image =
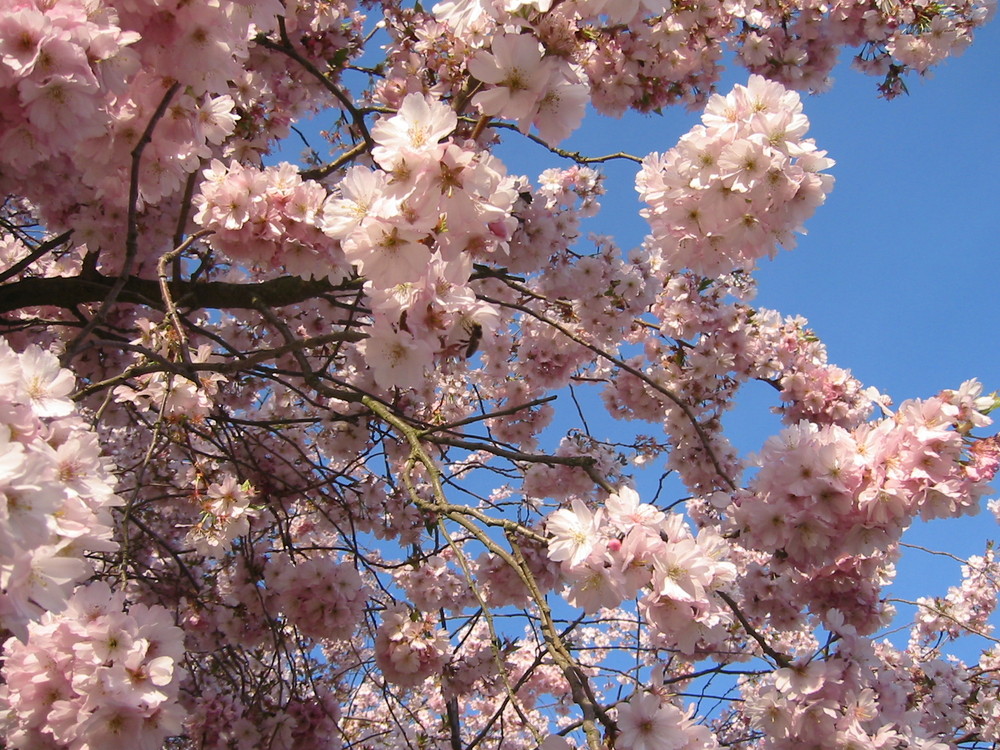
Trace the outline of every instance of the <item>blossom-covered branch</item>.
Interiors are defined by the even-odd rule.
[[[910,525],[975,514],[1000,464],[991,385],[973,379],[898,405],[834,363],[806,321],[752,305],[756,267],[790,249],[832,189],[835,163],[812,137],[800,92],[824,89],[841,47],[893,97],[909,72],[921,74],[968,44],[991,10],[981,1],[853,3],[618,0],[446,0],[437,4],[290,0],[14,0],[0,14],[0,624],[0,726],[8,748],[655,750],[986,747],[1000,740],[1000,660],[990,622],[1000,588],[993,548],[955,564],[955,583],[946,593],[905,599],[890,592]],[[644,158],[624,142],[596,155],[559,145],[598,115],[657,111],[677,103],[701,110],[701,124]],[[600,231],[605,162],[633,163],[648,235],[639,248],[622,248]],[[735,450],[727,416],[746,383],[766,381],[782,424],[753,457]],[[498,148],[528,141],[545,146],[537,174],[515,174]],[[749,71],[744,83],[716,91],[724,51]],[[288,162],[290,132],[308,143],[306,163]],[[913,624],[892,605],[913,602]]]

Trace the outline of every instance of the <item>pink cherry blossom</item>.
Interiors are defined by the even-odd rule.
[[[372,138],[379,144],[372,152],[373,159],[385,170],[391,172],[401,159],[407,155],[434,151],[437,144],[454,130],[457,122],[455,113],[443,103],[411,93],[404,100],[396,115],[381,119],[372,129]]]
[[[468,62],[470,73],[482,82],[494,86],[477,94],[474,100],[485,114],[496,115],[519,121],[525,131],[535,115],[552,73],[549,62],[543,59],[543,52],[536,38],[530,34],[500,34],[493,38],[490,52],[480,52]]]
[[[590,555],[598,541],[598,528],[600,527],[603,511],[592,512],[579,498],[574,498],[571,503],[571,509],[560,509],[551,514],[547,522],[547,529],[551,535],[549,543],[549,558],[557,562],[566,561],[571,565],[578,565]]]
[[[949,523],[980,510],[1000,465],[993,382],[972,380],[896,404],[833,360],[807,321],[754,305],[756,265],[793,246],[833,187],[832,158],[810,136],[805,93],[823,90],[844,47],[887,99],[967,45],[991,14],[985,1],[847,3],[627,0],[450,0],[439,4],[289,0],[7,0],[0,17],[0,490],[0,630],[4,631],[0,718],[6,748],[201,748],[458,748],[647,750],[940,749],[1000,742],[1000,652],[994,642],[999,575],[993,545],[931,558],[949,569],[947,588],[892,586],[922,554],[907,530],[924,521]],[[701,121],[658,154],[634,153],[633,118],[616,130],[606,153],[567,140],[597,116],[660,112],[676,104],[701,112]],[[616,163],[634,163],[648,237],[629,248],[603,232],[628,217],[606,214]],[[728,412],[759,383],[780,422],[749,451]],[[723,61],[747,68],[745,83],[722,90]]]

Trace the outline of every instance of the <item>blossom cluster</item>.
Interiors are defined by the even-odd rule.
[[[872,400],[859,381],[847,370],[827,363],[812,361],[803,361],[798,367],[784,375],[780,381],[782,402],[786,402],[780,410],[785,424],[795,424],[804,420],[816,424],[834,424],[850,429],[859,424],[870,415]]]
[[[429,677],[440,674],[449,660],[450,647],[446,632],[436,627],[431,617],[413,610],[401,603],[384,610],[381,617],[382,622],[375,635],[375,661],[386,681],[404,687],[416,687]]]
[[[787,563],[804,569],[834,561],[840,555],[867,555],[894,542],[917,514],[925,519],[953,517],[978,511],[978,500],[989,490],[984,481],[968,476],[964,438],[956,430],[961,408],[947,392],[930,399],[905,401],[894,416],[849,431],[835,425],[820,426],[805,422],[785,428],[778,436],[768,439],[758,458],[760,468],[751,485],[755,498],[739,498],[734,518],[748,547],[781,551]],[[974,397],[981,388],[978,383],[962,388]],[[979,421],[990,418],[978,413]]]
[[[627,700],[617,705],[617,721],[619,734],[614,747],[626,750],[710,750],[719,746],[717,741],[708,728],[693,721],[692,712],[686,713],[672,703],[661,699],[656,693],[637,691]]]
[[[970,470],[967,441],[957,427],[974,412],[973,422],[984,426],[990,419],[977,410],[993,399],[980,396],[982,385],[972,380],[957,391],[945,391],[932,399],[905,401],[893,416],[849,430],[838,426],[799,422],[767,441],[758,457],[759,469],[746,491],[734,493],[731,514],[733,528],[746,548],[768,553],[771,581],[749,574],[742,584],[756,591],[755,602],[781,600],[795,607],[807,606],[820,613],[838,607],[859,632],[870,632],[880,624],[879,586],[891,577],[891,557],[902,534],[917,515],[923,519],[950,518],[978,512],[980,499],[990,490],[988,476]],[[851,591],[851,605],[843,598]]]
[[[354,265],[364,277],[374,314],[364,354],[377,382],[384,387],[417,385],[439,350],[459,351],[470,327],[492,328],[497,315],[488,305],[478,302],[468,284],[474,260],[504,256],[517,222],[511,214],[517,193],[501,162],[486,153],[470,149],[448,138],[457,125],[456,115],[446,104],[417,94],[409,94],[395,115],[382,117],[371,130],[376,145],[371,154],[379,169],[356,166],[348,170],[323,208],[319,225],[328,236],[338,241],[348,262]]]
[[[531,594],[516,570],[500,557],[491,553],[484,553],[475,562],[475,572],[477,584],[485,601],[492,607],[519,606],[526,606],[531,599]],[[546,592],[555,589],[559,583],[561,575],[559,567],[552,564],[547,555],[547,545],[525,541],[521,546],[521,552],[539,591]]]
[[[170,104],[156,137],[147,145],[137,187],[140,206],[153,205],[182,190],[186,178],[234,132],[238,118],[227,80],[239,70],[250,28],[250,16],[228,0],[215,0],[152,16],[121,7],[128,4],[74,0],[52,3],[30,0],[6,10],[0,23],[0,134],[1,159],[0,184],[6,192],[17,192],[17,185],[30,186],[27,196],[38,201],[52,226],[74,225],[77,239],[97,247],[127,211],[133,151],[165,98]],[[122,262],[122,248],[117,246],[102,257],[102,265],[109,269]],[[167,97],[172,81],[185,83],[175,95]],[[156,248],[143,247],[143,256]]]
[[[293,561],[288,555],[276,554],[271,556],[265,570],[268,599],[285,618],[303,634],[317,640],[345,640],[351,638],[363,618],[368,592],[355,568],[347,562],[338,562],[330,557],[315,555]]]
[[[232,161],[228,166],[214,159],[203,172],[204,180],[193,202],[197,210],[193,221],[212,232],[209,242],[233,261],[265,269],[280,267],[305,278],[329,276],[338,280],[348,272],[342,253],[317,226],[328,193],[322,185],[312,180],[303,180],[295,167],[287,162],[262,169]]]
[[[900,74],[910,69],[922,74],[931,66],[952,55],[959,55],[971,40],[972,32],[990,17],[989,4],[974,0],[938,4],[919,2],[882,3],[875,6],[839,1],[829,6],[829,15],[820,15],[804,8],[790,22],[776,23],[760,5],[751,0],[727,6],[743,26],[739,38],[739,57],[749,70],[796,88],[823,92],[830,84],[828,74],[836,63],[839,45],[860,45],[853,62],[856,69],[871,75],[884,76],[879,88],[881,95],[889,99],[905,92]]]
[[[38,622],[31,623],[26,644],[12,637],[4,645],[3,686],[0,690],[0,721],[10,748],[64,747],[76,749],[158,747],[165,737],[179,733],[184,714],[178,702],[178,691],[186,672],[179,665],[184,653],[184,636],[163,607],[132,604],[126,611],[124,593],[112,591],[106,583],[98,582],[77,589],[60,615],[46,612]]]
[[[461,612],[466,607],[475,604],[475,599],[466,581],[447,564],[447,555],[432,555],[415,567],[402,569],[395,575],[395,579],[406,593],[407,600],[414,604],[417,609],[423,611],[433,611],[442,607]]]
[[[824,661],[804,654],[769,675],[741,679],[740,689],[746,704],[747,727],[763,734],[758,746],[770,750],[794,750],[819,733],[837,747],[914,748],[944,748],[975,725],[975,732],[992,737],[996,731],[995,699],[976,696],[974,671],[956,659],[941,659],[936,649],[924,647],[898,650],[887,641],[868,643],[838,616],[830,622],[841,639],[838,648]],[[995,664],[995,655],[987,651],[981,665],[988,669]]]
[[[234,539],[249,532],[251,518],[256,515],[256,510],[249,506],[253,495],[253,489],[249,482],[239,483],[235,477],[228,475],[220,482],[210,483],[203,493],[196,493],[196,497],[200,500],[200,520],[188,533],[188,538],[198,551],[204,554],[219,557],[229,549]]]
[[[736,567],[726,559],[724,540],[713,530],[705,527],[694,537],[680,514],[665,514],[654,506],[640,502],[637,492],[625,486],[606,499],[604,507],[594,512],[579,498],[573,499],[570,507],[554,511],[545,522],[549,537],[549,559],[560,563],[563,575],[570,585],[565,599],[590,614],[601,608],[611,608],[643,591],[639,606],[654,632],[682,652],[692,654],[701,640],[710,638],[712,629],[726,624],[729,618],[711,593],[732,583],[736,577]]]
[[[914,2],[910,7],[902,8],[903,24],[886,43],[886,50],[895,59],[921,74],[931,66],[951,56],[961,54],[971,41],[971,24],[953,12],[949,13],[943,8],[926,7]],[[988,17],[990,11],[986,5],[975,7],[973,18],[977,20]]]
[[[55,355],[33,344],[19,354],[0,338],[0,626],[25,638],[27,625],[46,611],[60,612],[75,585],[93,571],[84,554],[89,551],[113,552],[111,507],[122,504],[114,492],[115,481],[108,460],[102,457],[96,434],[76,414],[76,409],[69,397],[76,384],[71,372],[60,367]]]
[[[935,644],[941,635],[954,639],[970,633],[987,636],[994,630],[989,621],[997,606],[998,586],[1000,579],[1000,564],[996,561],[994,549],[990,548],[981,556],[971,556],[962,567],[962,580],[959,586],[951,586],[944,597],[921,597],[917,599],[918,608],[911,634],[911,643],[920,646]]]
[[[568,3],[485,0],[447,0],[434,5],[434,19],[456,38],[450,45],[462,58],[505,27],[513,16],[522,35],[526,27],[555,55],[566,57],[583,70],[596,109],[617,117],[630,108],[648,112],[679,103],[701,106],[721,76],[721,48],[733,47],[741,63],[750,71],[799,90],[822,91],[830,86],[830,76],[841,46],[857,46],[856,69],[884,78],[878,89],[888,99],[903,92],[902,74],[911,70],[922,73],[949,56],[960,54],[971,40],[973,32],[991,18],[993,4],[983,0],[953,0],[945,4],[918,2],[881,3],[875,6],[843,0],[819,7],[802,2],[777,8],[751,0],[715,1],[675,8],[660,0],[578,0]],[[413,57],[432,48],[430,70],[450,88],[458,90],[461,80],[454,70],[457,64],[437,48],[449,44],[446,34],[434,29],[406,51]],[[522,100],[536,67],[526,65],[513,80],[521,82]],[[516,98],[518,88],[508,84],[510,98]],[[405,36],[393,46],[406,49]]]
[[[172,423],[201,421],[212,409],[212,397],[216,395],[220,384],[227,380],[221,373],[206,372],[194,379],[177,374],[155,371],[138,375],[131,381],[115,387],[113,393],[117,402],[130,404],[139,411],[150,411],[161,414]],[[186,355],[192,363],[202,364],[211,358],[212,346],[205,344],[193,352],[181,353],[182,342],[178,341],[176,332],[169,322],[154,323],[148,319],[142,318],[135,322],[142,335],[132,341],[132,345],[141,345],[154,356],[159,356],[169,360],[182,359]],[[135,352],[132,356],[133,363],[141,366],[149,361],[148,355]]]
[[[473,101],[485,115],[501,117],[517,121],[522,132],[527,132],[531,124],[535,125],[542,139],[553,144],[560,142],[580,125],[589,96],[589,88],[581,69],[556,56],[546,55],[544,47],[532,33],[509,34],[501,31],[491,38],[490,52],[480,50],[468,62],[469,72],[478,80],[489,85],[474,96]]]
[[[126,85],[125,74],[134,71],[138,60],[128,48],[139,39],[139,34],[121,29],[115,13],[88,14],[85,3],[70,1],[44,11],[34,3],[22,3],[21,7],[5,12],[0,24],[0,87],[5,105],[0,116],[0,147],[25,167],[56,153],[69,150],[85,139],[102,137],[110,118],[106,114],[111,97],[122,92]]]
[[[702,117],[703,124],[692,129],[665,155],[652,154],[645,159],[635,184],[647,208],[641,211],[652,229],[644,244],[648,252],[659,254],[664,273],[686,268],[705,276],[716,276],[737,269],[749,270],[762,256],[774,256],[777,243],[789,249],[794,247],[793,231],[803,231],[803,225],[832,188],[833,178],[821,172],[834,164],[810,139],[803,139],[808,127],[798,94],[760,76],[751,76],[747,86],[736,86],[728,96],[713,95]]]

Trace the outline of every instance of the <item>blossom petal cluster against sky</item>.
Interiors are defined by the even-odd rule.
[[[946,61],[928,76],[908,81],[909,93],[888,101],[878,98],[873,80],[848,67],[846,54],[828,91],[803,97],[803,110],[810,120],[809,136],[834,159],[835,188],[808,223],[808,235],[799,237],[796,250],[759,263],[757,305],[805,317],[828,348],[830,360],[899,401],[932,394],[942,387],[978,376],[988,391],[1000,389],[1000,347],[995,343],[1000,268],[1000,78],[991,73],[1000,61],[1000,24],[993,22],[978,32],[974,43],[959,57]],[[589,113],[583,128],[560,146],[567,151],[596,156],[622,151],[641,157],[652,151],[664,152],[699,119],[700,113],[671,107],[658,116],[630,114],[618,121]],[[639,245],[649,227],[638,215],[640,204],[633,187],[637,165],[619,159],[599,166],[608,175],[600,213],[583,229],[612,235],[623,249]],[[536,174],[546,151],[519,138],[509,138],[511,147],[500,152],[511,173]],[[731,437],[745,451],[755,450],[779,423],[761,424],[756,403],[751,418]],[[746,81],[746,72],[733,64],[719,88]],[[774,400],[761,387],[761,403]]]
[[[995,548],[1000,441],[990,413],[1000,410],[993,323],[996,82],[981,83],[1000,46],[995,28],[930,81],[903,80],[966,48],[997,0],[444,0],[429,7],[413,0],[8,0],[0,17],[0,732],[5,747],[387,750],[799,750],[803,749],[980,750],[1000,744],[1000,565]],[[882,85],[835,64],[845,44]],[[299,159],[291,128],[315,150]]]
[[[1000,79],[991,72],[1000,61],[1000,23],[993,22],[979,31],[972,46],[925,77],[908,81],[909,94],[887,101],[877,97],[873,81],[842,61],[829,91],[803,97],[803,110],[810,120],[809,136],[834,159],[835,188],[811,219],[795,250],[758,264],[756,305],[804,317],[827,347],[830,360],[899,402],[907,398],[922,398],[976,376],[988,392],[1000,389],[1000,346],[997,342],[1000,276]],[[600,119],[592,112],[584,127],[560,146],[592,157],[622,151],[639,156],[670,148],[698,120],[700,113],[671,108],[658,115],[629,114],[621,120]],[[649,228],[638,216],[639,198],[631,189],[637,168],[631,161],[617,160],[599,166],[608,175],[600,213],[583,229],[613,235],[624,249],[639,245]],[[748,384],[726,422],[728,436],[744,454],[759,450],[764,440],[780,428],[778,417],[765,417],[776,398],[768,386]],[[983,534],[989,535],[992,518],[984,515],[959,522],[970,534],[958,533],[955,523],[916,524],[907,534],[906,541],[965,556],[982,553]],[[924,592],[929,575],[941,595],[959,577],[956,564],[917,553],[906,560],[908,574],[894,582],[893,593],[904,598]],[[511,147],[500,152],[511,173],[538,171],[544,149],[513,138]],[[745,81],[745,70],[732,65],[722,83]]]

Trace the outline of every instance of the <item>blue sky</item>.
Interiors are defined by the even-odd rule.
[[[888,102],[877,97],[876,79],[839,65],[830,91],[802,99],[811,124],[810,135],[835,161],[836,189],[807,225],[809,235],[799,238],[798,248],[763,263],[758,272],[759,292],[755,304],[806,317],[828,348],[830,360],[899,401],[928,396],[977,376],[988,391],[1000,390],[1000,348],[997,344],[1000,303],[1000,213],[997,177],[1000,167],[1000,22],[985,27],[962,56],[948,60],[927,77],[907,79],[910,94]],[[665,151],[699,119],[700,113],[675,109],[658,116],[631,116],[618,120],[593,117],[561,147],[591,155],[626,151],[641,156],[651,151]],[[604,166],[608,190],[601,213],[584,229],[613,235],[624,251],[639,244],[646,230],[633,184],[637,166],[626,161]],[[986,537],[999,536],[991,515],[983,512],[979,517],[914,525],[904,540],[966,556],[983,552]],[[781,426],[767,410],[777,403],[772,389],[751,384],[726,422],[728,437],[745,453],[754,451]],[[900,574],[890,593],[901,598],[943,594],[960,579],[956,561],[909,551],[899,563]],[[499,152],[511,172],[533,175],[557,163],[542,149],[516,139]],[[747,79],[746,71],[733,67],[718,88],[722,92]],[[964,658],[975,659],[973,642],[959,650]],[[907,621],[912,612],[901,605],[900,618]]]
[[[944,62],[930,77],[908,81],[911,94],[888,102],[876,97],[876,79],[840,65],[828,93],[803,97],[804,109],[811,122],[810,136],[836,160],[834,191],[810,221],[797,249],[762,264],[757,276],[761,288],[755,304],[805,316],[829,348],[831,361],[851,369],[862,381],[890,393],[896,399],[927,395],[976,375],[991,389],[1000,388],[1000,350],[995,345],[994,328],[1000,230],[996,176],[1000,173],[1000,76],[1000,23],[987,25],[964,55]],[[588,118],[583,129],[560,145],[592,156],[622,150],[642,156],[651,151],[665,151],[699,119],[700,113],[674,109],[661,116],[631,116],[620,120]],[[614,235],[624,250],[638,245],[646,231],[633,185],[636,165],[620,161],[606,167],[608,194],[602,201],[604,210],[587,228]],[[545,151],[526,142],[516,155],[507,147],[500,152],[510,171],[537,175]],[[733,83],[746,82],[747,72],[733,67],[718,88],[725,93]]]
[[[1000,48],[1000,23],[991,23],[961,57],[950,59],[926,77],[908,80],[910,95],[887,101],[877,98],[876,80],[841,64],[829,92],[803,96],[804,110],[811,122],[810,135],[834,160],[835,189],[807,225],[808,235],[800,237],[797,249],[760,264],[756,305],[803,316],[828,347],[830,359],[899,402],[906,398],[925,397],[977,376],[989,391],[1000,389],[1000,348],[996,344],[997,295],[1000,266],[1000,211],[996,178],[1000,171]],[[593,117],[561,147],[594,156],[624,150],[639,156],[669,149],[699,118],[701,113],[672,109],[659,116],[632,115],[621,120]],[[637,165],[623,161],[605,165],[608,192],[601,212],[584,229],[613,235],[624,251],[639,244],[647,230],[633,185]],[[500,153],[509,170],[534,176],[545,167],[561,163],[543,149],[509,135]],[[765,420],[732,435],[744,450],[753,450],[777,423]],[[747,79],[746,71],[733,67],[718,88],[722,92]]]
[[[852,371],[865,385],[874,385],[898,403],[906,398],[927,397],[977,376],[989,391],[1000,390],[1000,348],[997,344],[1000,215],[996,177],[1000,172],[1000,22],[983,28],[966,53],[937,67],[929,77],[907,79],[910,94],[888,102],[877,97],[876,80],[841,65],[829,92],[804,98],[804,109],[811,122],[810,136],[835,160],[836,189],[807,225],[810,234],[799,239],[798,248],[760,266],[757,305],[805,317],[827,346],[831,361]],[[669,149],[699,118],[700,113],[674,108],[659,116],[631,115],[619,121],[593,116],[562,147],[594,156],[624,150],[640,156]],[[638,245],[646,231],[634,185],[637,164],[621,162],[604,165],[608,190],[601,213],[583,229],[613,236],[624,251]],[[727,423],[727,434],[744,454],[755,450],[781,426],[768,409],[777,402],[771,388],[750,386]],[[997,526],[987,513],[974,519],[916,525],[906,540],[964,555],[982,554],[985,536],[997,537]],[[957,563],[918,553],[905,556],[894,594],[908,599],[927,594],[943,595],[959,578]],[[498,152],[510,171],[534,178],[546,167],[569,164],[510,132]],[[733,66],[718,87],[721,92],[747,80],[747,72]],[[283,156],[295,157],[301,144],[294,141]],[[587,413],[593,427],[599,415]]]

